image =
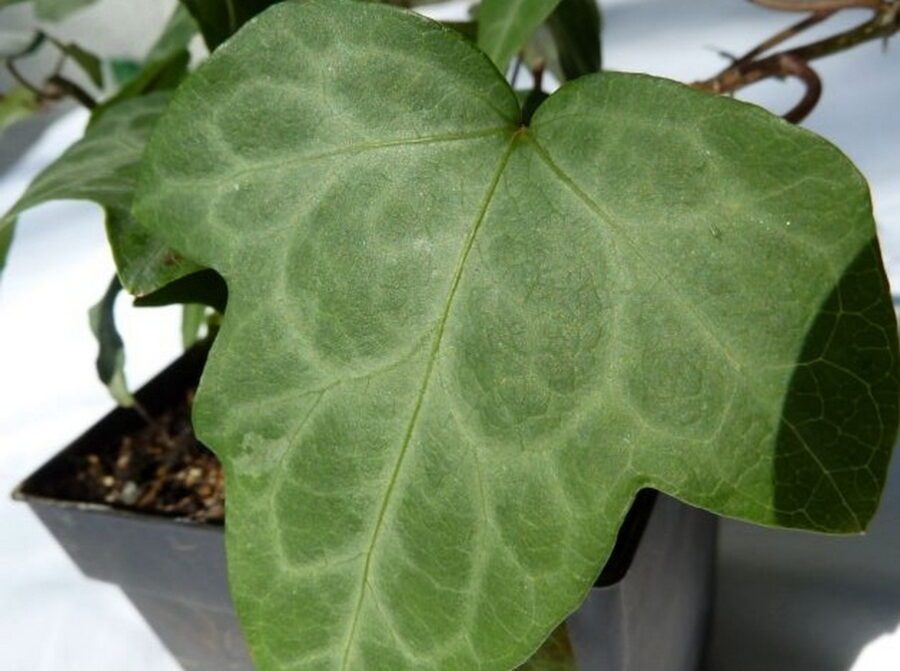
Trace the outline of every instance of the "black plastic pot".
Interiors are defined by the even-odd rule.
[[[60,483],[70,476],[80,456],[116,446],[119,437],[138,429],[142,420],[132,411],[117,408],[30,476],[13,493],[14,498],[25,500],[86,576],[118,584],[186,671],[252,671],[252,664],[228,592],[223,527],[119,509],[60,498]],[[569,633],[581,671],[696,671],[702,654],[711,602],[716,523],[713,516],[651,491],[642,491],[621,530],[615,550],[584,605],[568,620]],[[171,407],[198,378],[205,359],[205,349],[195,347],[140,390],[136,397],[152,415]]]

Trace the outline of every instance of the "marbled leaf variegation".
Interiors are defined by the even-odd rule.
[[[897,425],[898,393],[896,326],[878,251],[867,186],[850,162],[827,142],[756,107],[646,76],[608,73],[583,77],[554,93],[523,128],[516,96],[484,54],[458,34],[417,16],[385,6],[331,0],[278,4],[241,29],[183,84],[150,140],[134,212],[143,224],[183,254],[219,271],[229,286],[229,305],[198,391],[194,415],[197,433],[224,462],[228,484],[227,545],[232,591],[258,670],[502,670],[519,666],[582,600],[611,550],[621,520],[639,489],[653,486],[697,506],[754,522],[837,532],[859,532],[875,511]]]

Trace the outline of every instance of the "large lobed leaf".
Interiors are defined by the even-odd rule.
[[[898,419],[897,329],[880,261],[866,182],[832,145],[755,107],[647,76],[608,73],[580,78],[551,95],[525,129],[514,93],[482,53],[450,30],[396,9],[331,0],[279,4],[241,31],[184,83],[150,141],[135,210],[141,222],[186,255],[221,272],[229,285],[229,306],[197,396],[195,429],[223,460],[229,487],[227,545],[232,590],[258,669],[509,669],[522,662],[585,595],[609,553],[620,522],[638,490],[652,486],[697,506],[759,523],[838,532],[859,532],[876,508]]]
[[[149,293],[200,268],[173,251],[135,221],[130,213],[140,163],[149,133],[170,98],[168,94],[158,93],[123,102],[111,108],[90,125],[84,136],[36,178],[22,197],[0,220],[0,233],[11,227],[19,214],[41,203],[63,199],[83,199],[99,203],[106,210],[106,228],[122,285],[130,292],[137,295]]]

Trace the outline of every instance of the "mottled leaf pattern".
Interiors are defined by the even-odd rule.
[[[331,0],[278,4],[243,29],[182,85],[149,142],[135,213],[143,224],[184,254],[221,272],[229,287],[229,305],[200,387],[194,412],[197,432],[223,459],[228,481],[227,543],[232,591],[259,670],[508,669],[519,666],[581,601],[607,558],[624,514],[640,488],[656,487],[696,506],[759,523],[840,532],[859,532],[874,513],[898,421],[897,330],[880,261],[866,183],[846,158],[827,142],[756,107],[651,77],[610,73],[583,77],[552,94],[524,128],[516,96],[484,54],[454,32],[403,11]]]

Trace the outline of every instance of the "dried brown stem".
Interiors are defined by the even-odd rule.
[[[816,10],[814,14],[769,38],[730,65],[713,78],[693,83],[695,88],[716,93],[730,93],[765,79],[793,77],[802,81],[806,88],[804,98],[784,117],[797,124],[810,113],[821,96],[822,85],[819,77],[810,65],[810,61],[839,53],[870,41],[889,38],[900,31],[900,2],[892,0],[818,0],[807,2],[789,2],[785,0],[755,0],[757,4],[778,9],[797,8],[801,5]],[[772,48],[814,26],[840,9],[867,7],[877,10],[875,15],[869,20],[853,28],[817,41],[791,49],[764,56]]]
[[[57,99],[67,95],[75,99],[85,107],[90,110],[94,109],[97,105],[97,101],[81,87],[74,82],[59,75],[53,75],[47,81],[46,93],[48,98]]]
[[[765,8],[781,11],[802,12],[833,12],[841,9],[856,8],[866,8],[878,11],[884,3],[883,0],[750,0],[755,4]]]

